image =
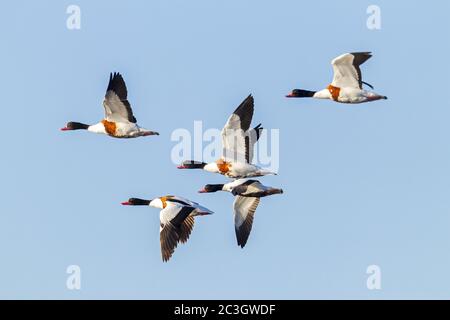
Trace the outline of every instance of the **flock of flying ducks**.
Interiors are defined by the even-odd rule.
[[[205,163],[192,160],[185,161],[177,168],[182,169],[201,169],[206,171],[223,175],[231,179],[231,182],[220,184],[207,184],[199,193],[210,193],[222,191],[231,193],[235,198],[233,206],[235,230],[238,245],[244,249],[251,231],[255,212],[260,202],[260,198],[283,193],[283,189],[266,186],[254,178],[269,175],[276,174],[252,164],[254,143],[257,143],[263,129],[260,124],[253,128],[251,126],[254,110],[254,99],[250,94],[236,109],[229,118],[222,130],[222,140],[223,152],[221,158],[211,163]],[[186,243],[193,229],[195,217],[213,214],[213,212],[197,203],[181,197],[168,195],[149,200],[131,198],[121,205],[138,206],[150,206],[160,209],[160,239],[162,259],[165,263],[170,259],[179,242]],[[364,90],[363,85],[374,88],[362,80],[360,65],[367,61],[372,55],[368,52],[343,54],[332,61],[334,75],[332,83],[325,89],[318,91],[295,89],[285,97],[292,98],[306,98],[329,99],[341,103],[355,104],[374,101],[388,98],[371,91]],[[77,122],[70,122],[61,130],[65,131],[76,130],[85,130],[96,133],[108,135],[115,138],[133,138],[145,136],[159,135],[158,132],[145,129],[138,125],[130,104],[127,99],[127,89],[121,73],[110,74],[109,82],[103,104],[105,111],[105,118],[97,124],[89,125]]]

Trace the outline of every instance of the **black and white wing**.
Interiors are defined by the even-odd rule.
[[[362,84],[363,84],[360,66],[365,62],[372,57],[371,52],[359,52],[357,53],[347,53],[340,56],[334,59],[332,63],[334,74],[332,85],[339,88],[347,87],[356,88],[362,89]]]
[[[180,230],[179,239],[181,243],[186,243],[188,240],[193,229],[195,220],[193,216],[188,216],[183,222],[181,225]]]
[[[234,162],[250,162],[253,155],[253,148],[250,149],[257,140],[262,129],[259,125],[255,130],[250,130],[249,131],[254,111],[254,98],[250,94],[238,107],[229,118],[222,130],[223,157],[227,160]]]
[[[193,222],[187,218],[196,209],[189,206],[177,206],[173,205],[161,210],[160,215],[160,239],[162,259],[165,263],[170,259],[179,241],[186,242],[193,228]],[[188,222],[184,222],[188,219]]]
[[[166,196],[167,201],[169,201],[175,204],[185,206],[190,206],[195,208],[196,210],[194,214],[193,212],[193,216],[200,214],[201,215],[213,214],[213,212],[212,211],[196,202],[190,200],[179,196],[175,196],[169,195],[171,196]]]
[[[105,109],[105,116],[106,120],[113,122],[124,122],[137,123],[136,119],[133,114],[130,104],[127,99],[127,89],[121,73],[111,73],[110,78],[105,97],[103,104]]]
[[[255,197],[260,198],[278,194],[283,194],[283,189],[279,188],[275,188],[263,185],[260,181],[256,180],[251,180],[251,179],[240,183],[240,181],[234,186],[232,187],[231,192],[234,196],[251,197]]]
[[[235,231],[238,245],[244,248],[246,244],[251,231],[255,212],[261,199],[253,197],[248,197],[236,196],[233,206],[234,206],[234,213]]]
[[[258,180],[254,180],[250,179],[243,182],[233,188],[232,187],[231,193],[235,196],[257,197],[260,193],[265,191],[267,187],[261,184]]]
[[[256,127],[248,131],[247,132],[245,139],[245,158],[247,163],[252,164],[253,160],[254,152],[254,147],[256,143],[259,139],[264,129],[263,127],[262,129],[262,124],[258,124]]]

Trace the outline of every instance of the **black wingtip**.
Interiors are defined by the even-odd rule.
[[[111,80],[112,80],[119,77],[122,78],[122,74],[121,76],[120,72],[112,72],[111,75]]]
[[[239,239],[237,241],[238,246],[242,249],[244,249],[245,245],[246,245],[246,241]]]
[[[264,130],[264,128],[263,128],[261,123],[259,124],[255,127],[254,127],[253,131],[254,130],[256,134],[256,137],[257,141],[258,141],[261,135]]]
[[[353,52],[350,54],[355,55],[360,55],[373,56],[372,52],[368,51],[364,52]]]
[[[236,230],[236,235],[237,245],[243,249],[246,245],[248,238],[249,237],[246,237],[240,233]]]
[[[243,104],[245,102],[251,101],[253,105],[254,102],[254,98],[252,94],[250,94],[243,100]]]
[[[246,99],[244,101],[250,100],[251,102],[252,100],[252,104],[254,102],[254,98],[252,94],[250,93]]]
[[[122,77],[121,73],[119,72],[114,72],[116,71],[110,73],[110,80],[112,80],[117,77]]]
[[[366,82],[362,81],[361,82],[361,83],[369,87],[373,90],[374,90],[374,86]]]
[[[111,90],[115,92],[118,95],[121,100],[126,100],[127,98],[127,91],[125,82],[122,76],[119,72],[111,72],[110,75],[109,83],[108,84],[107,91]]]

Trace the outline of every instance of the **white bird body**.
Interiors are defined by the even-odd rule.
[[[258,180],[246,179],[239,179],[225,184],[212,184],[206,185],[203,189],[198,192],[203,193],[208,193],[220,191],[224,191],[232,193],[235,197],[233,205],[233,212],[236,236],[238,245],[243,248],[246,244],[251,231],[255,212],[260,202],[260,198],[283,193],[283,190],[262,185]]]
[[[63,130],[63,131],[83,129],[98,134],[105,134],[115,138],[133,138],[152,135],[158,135],[158,133],[153,131],[147,130],[142,128],[137,125],[137,121],[133,114],[131,106],[127,99],[127,89],[122,76],[118,73],[110,74],[110,79],[103,103],[105,114],[105,118],[99,123],[92,125],[88,125],[76,122],[69,122]]]
[[[237,179],[235,180],[230,182],[223,185],[222,190],[231,193],[234,188],[245,183],[246,182],[250,180],[248,179]]]
[[[358,52],[356,53],[347,53],[335,58],[332,62],[333,70],[334,74],[332,83],[325,89],[318,91],[312,91],[297,89],[293,90],[287,97],[292,98],[302,98],[329,99],[339,103],[356,104],[384,99],[388,98],[384,96],[367,90],[364,90],[362,86],[367,83],[362,81],[360,66],[373,56],[368,52]]]
[[[94,125],[91,125],[86,129],[90,132],[100,134],[107,134],[104,124],[101,122],[98,123]]]
[[[113,137],[118,138],[132,138],[150,135],[154,134],[153,132],[142,128],[135,123],[123,122],[115,122],[116,129]],[[109,135],[105,128],[105,122],[104,120],[94,125],[90,125],[87,130],[94,133],[101,134],[105,134]]]
[[[197,203],[181,197],[173,196],[169,195],[151,200],[145,200],[134,198],[129,199],[127,202],[121,203],[124,205],[138,205],[149,206],[160,209],[160,241],[162,258],[164,262],[168,261],[172,255],[179,242],[184,243],[188,240],[194,225],[194,217],[198,216],[209,215],[213,213],[212,211],[202,206]]]
[[[149,204],[152,207],[160,209],[164,209],[172,207],[189,206],[194,208],[190,215],[192,216],[203,215],[213,214],[213,212],[205,207],[204,207],[197,203],[182,197],[175,196],[169,195],[170,196],[160,197],[152,200]]]
[[[258,141],[260,134],[263,129],[258,124],[254,129],[250,129],[250,125],[252,120],[254,109],[254,99],[250,94],[238,107],[228,119],[222,131],[222,141],[223,153],[221,158],[215,162],[207,163],[203,163],[192,161],[186,161],[177,168],[184,169],[202,169],[209,172],[218,173],[233,179],[264,176],[265,175],[276,175],[276,173],[261,168],[252,164],[254,144]]]
[[[350,86],[345,88],[340,88],[339,93],[337,97],[337,102],[348,104],[358,104],[366,102],[371,101],[379,100],[385,98],[373,92],[361,89],[351,88]],[[320,99],[334,100],[334,99],[329,89],[324,89],[317,92],[313,95],[313,98]]]
[[[276,175],[276,173],[263,169],[255,165],[247,163],[239,162],[228,162],[224,160],[221,160],[205,165],[204,170],[213,173],[217,173],[222,174],[227,177],[234,179],[243,178],[258,177],[268,175]]]

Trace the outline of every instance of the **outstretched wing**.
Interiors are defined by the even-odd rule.
[[[160,240],[162,258],[163,262],[167,262],[171,257],[174,251],[177,246],[179,239],[179,234],[177,228],[170,223],[162,224],[161,223]]]
[[[185,243],[187,242],[192,231],[194,226],[194,217],[190,216],[188,216],[181,225],[180,230],[179,236],[179,240],[181,243]]]
[[[126,122],[137,123],[136,119],[133,114],[130,104],[127,99],[127,89],[121,73],[111,73],[109,82],[105,97],[103,104],[105,109],[105,116],[106,120],[116,122]]]
[[[339,88],[346,87],[357,88],[362,89],[362,84],[363,84],[361,71],[360,66],[365,62],[372,57],[371,52],[360,52],[356,53],[347,53],[340,56],[334,59],[332,63],[334,74],[332,85]]]
[[[191,228],[187,235],[186,234],[187,232],[186,227],[182,227],[185,221],[193,210],[195,210],[195,208],[188,206],[169,206],[160,211],[160,221],[161,225],[160,232],[160,239],[162,259],[165,262],[169,260],[174,252],[177,245],[179,241],[186,242],[190,234]]]
[[[254,147],[256,143],[259,139],[264,129],[260,126],[263,124],[259,124],[259,125],[252,129],[248,131],[245,137],[245,158],[247,163],[251,164],[253,160],[254,152]]]
[[[238,107],[229,118],[222,131],[223,157],[227,160],[234,162],[243,162],[248,161],[249,156],[246,156],[248,143],[246,141],[247,131],[249,130],[254,111],[254,99],[250,94]]]
[[[246,197],[236,196],[234,203],[234,211],[235,231],[238,245],[244,248],[246,244],[251,231],[255,212],[259,204],[260,200],[259,198],[250,197]]]

